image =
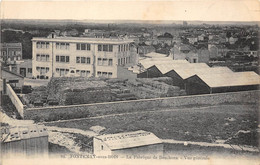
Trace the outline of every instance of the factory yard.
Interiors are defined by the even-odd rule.
[[[223,153],[230,154],[238,153],[245,154],[259,154],[259,152],[253,152],[243,151],[243,147],[257,150],[258,143],[257,138],[259,132],[258,123],[258,106],[253,104],[245,104],[235,103],[233,104],[226,104],[214,106],[201,105],[175,108],[166,108],[155,111],[151,110],[151,111],[129,113],[103,116],[89,118],[68,120],[64,121],[48,122],[45,123],[46,126],[51,126],[80,129],[87,131],[91,130],[91,127],[96,126],[105,127],[99,134],[107,134],[130,131],[143,130],[152,132],[157,136],[162,139],[174,140],[192,142],[203,142],[215,144],[232,145],[238,146],[240,151],[231,147],[228,149],[221,147],[207,147],[198,145],[194,147],[189,145],[186,146],[178,144],[164,144],[164,154],[180,154],[189,152],[196,153],[200,151],[205,155],[219,154]],[[73,134],[80,145],[82,151],[87,150],[89,151],[89,147],[84,150],[85,142],[90,143],[90,137],[77,134]]]

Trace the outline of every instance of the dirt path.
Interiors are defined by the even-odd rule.
[[[164,142],[162,143],[178,144],[182,144],[189,145],[187,144],[196,145],[208,147],[223,147],[227,149],[232,149],[240,151],[246,151],[255,152],[259,152],[258,148],[254,147],[242,146],[238,145],[222,144],[215,143],[199,142],[185,141],[181,141],[170,139],[160,139]]]

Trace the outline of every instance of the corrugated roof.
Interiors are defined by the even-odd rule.
[[[254,72],[250,71],[251,72],[237,72],[221,74],[197,74],[198,77],[203,81],[210,87],[214,88],[215,87],[221,87],[236,86],[240,86],[255,85],[259,85],[260,83],[260,76]]]
[[[141,130],[137,131],[124,133],[112,134],[96,136],[95,138],[102,140],[111,150],[115,150],[120,149],[137,147],[142,146],[162,143],[162,141],[156,136],[153,133]]]

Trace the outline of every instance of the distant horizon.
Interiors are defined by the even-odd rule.
[[[125,24],[130,23],[137,23],[156,24],[176,24],[178,25],[184,23],[182,22],[186,22],[189,24],[193,23],[193,25],[204,24],[256,24],[260,25],[260,21],[211,21],[193,20],[137,20],[131,19],[133,20],[114,20],[90,19],[0,19],[0,20],[5,21],[32,21],[51,22],[71,22],[90,23],[121,23]]]

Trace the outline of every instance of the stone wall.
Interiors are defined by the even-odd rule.
[[[214,105],[226,103],[238,103],[236,102],[245,103],[253,103],[258,104],[260,91],[258,90],[254,91],[234,92],[226,93],[199,95],[188,96],[170,97],[165,98],[147,99],[137,100],[114,102],[103,103],[89,104],[76,105],[66,106],[62,106],[38,108],[32,108],[24,110],[24,119],[32,119],[38,121],[50,121],[68,119],[88,117],[98,116],[102,115],[123,113],[127,112],[142,111],[148,111],[152,109],[158,109],[162,107],[175,107],[189,105],[201,105],[205,104],[210,105]]]

